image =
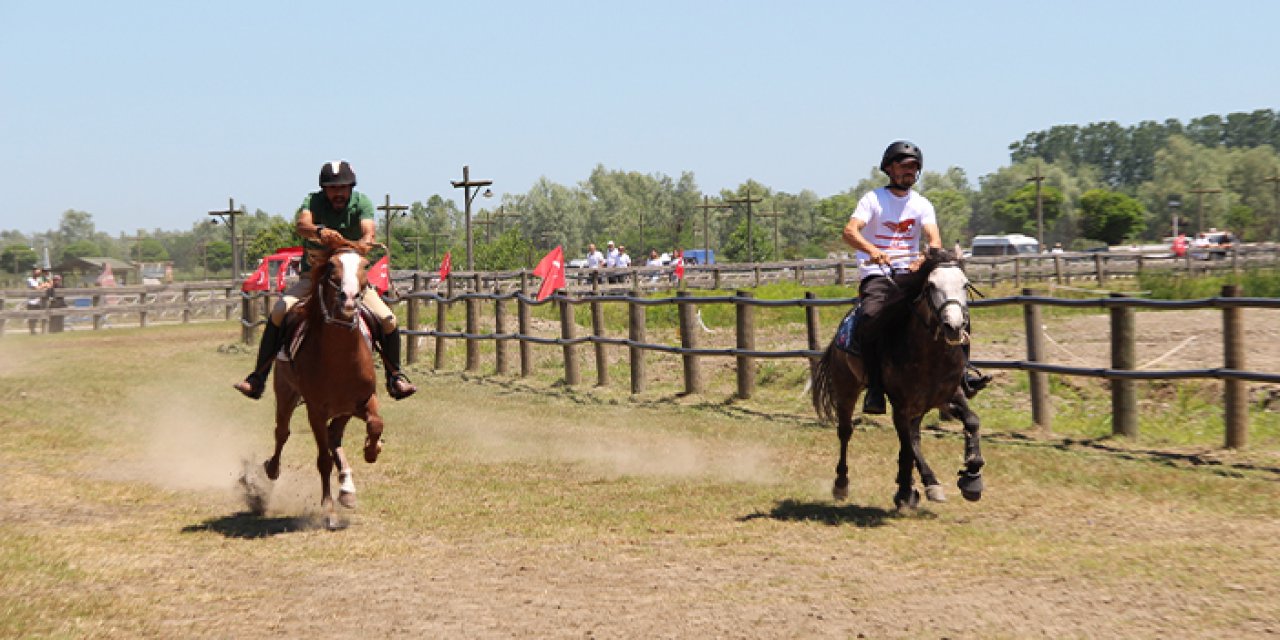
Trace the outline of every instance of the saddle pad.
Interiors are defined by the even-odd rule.
[[[837,330],[834,340],[834,344],[841,349],[855,356],[860,356],[860,350],[855,337],[859,306],[856,306],[850,310],[842,320]]]

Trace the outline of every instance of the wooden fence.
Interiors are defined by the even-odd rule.
[[[242,304],[239,288],[228,281],[170,285],[99,288],[57,288],[36,292],[28,290],[0,290],[0,337],[5,333],[8,321],[14,321],[22,327],[39,333],[58,332],[69,329],[86,329],[99,330],[110,326],[133,325],[145,327],[154,322],[190,322],[200,320],[228,320],[234,317],[236,307]]]
[[[754,361],[761,358],[807,359],[813,365],[831,336],[819,326],[817,309],[826,306],[850,307],[854,298],[818,299],[810,291],[804,299],[760,300],[744,289],[731,296],[695,296],[682,290],[673,298],[644,297],[636,284],[629,295],[605,294],[573,297],[562,291],[540,302],[520,292],[471,292],[448,296],[422,290],[423,278],[418,278],[412,291],[403,297],[407,305],[407,360],[411,365],[421,359],[419,339],[434,339],[434,369],[443,369],[449,340],[465,342],[465,371],[480,371],[480,342],[494,341],[495,372],[508,374],[510,346],[517,347],[520,377],[528,377],[533,371],[532,345],[559,346],[563,353],[564,385],[582,384],[577,349],[588,344],[595,350],[596,385],[610,385],[606,348],[626,348],[629,355],[631,393],[644,392],[646,353],[652,351],[681,356],[684,394],[703,392],[702,359],[710,357],[730,357],[736,360],[737,398],[749,399],[755,390]],[[1118,296],[1089,300],[1041,297],[1026,289],[1021,296],[973,301],[972,307],[1022,305],[1026,328],[1026,358],[1012,361],[974,360],[975,365],[985,368],[1029,371],[1033,423],[1048,428],[1052,423],[1047,374],[1100,378],[1111,380],[1113,432],[1134,437],[1138,432],[1136,380],[1223,379],[1227,448],[1242,448],[1247,443],[1248,382],[1280,383],[1280,374],[1245,371],[1241,308],[1280,309],[1280,299],[1239,297],[1235,286],[1228,286],[1219,297],[1180,301],[1157,301]],[[1221,309],[1224,340],[1223,366],[1217,368],[1185,370],[1138,370],[1135,358],[1134,309]],[[1046,362],[1040,310],[1045,306],[1107,308],[1111,317],[1112,363],[1108,368],[1086,368],[1057,365]],[[802,307],[806,313],[805,347],[770,351],[756,349],[755,309],[759,307]],[[735,309],[735,347],[710,349],[699,344],[698,310],[704,305],[733,305]],[[678,308],[679,345],[648,343],[644,307],[674,304]],[[530,321],[533,306],[556,305],[559,318],[559,337],[536,336]],[[612,303],[628,306],[626,338],[605,335],[603,307]],[[465,305],[465,331],[445,331],[449,306]],[[581,336],[575,309],[586,305],[590,313],[590,333]],[[483,305],[491,305],[493,331],[481,330]],[[435,328],[426,328],[424,305],[436,304]],[[514,327],[508,305],[515,301]]]

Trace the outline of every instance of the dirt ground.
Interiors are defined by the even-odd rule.
[[[897,442],[890,429],[865,424],[855,435],[853,497],[845,504],[829,500],[835,444],[830,431],[790,419],[729,417],[692,410],[675,397],[662,407],[586,403],[447,376],[423,376],[417,398],[387,405],[387,450],[377,465],[356,464],[361,503],[341,532],[318,527],[313,445],[300,416],[266,515],[248,514],[235,479],[270,447],[271,400],[251,404],[228,390],[251,356],[216,351],[234,338],[180,327],[37,340],[20,337],[0,344],[0,449],[7,477],[0,493],[0,630],[61,637],[329,637],[782,638],[1273,637],[1280,632],[1280,488],[1273,474],[1219,474],[1027,443],[990,442],[989,494],[980,503],[964,503],[946,478],[952,501],[899,515],[889,501]],[[1213,339],[1190,328],[1214,313],[1163,311],[1158,324],[1141,317],[1142,332],[1170,336],[1139,346],[1139,361],[1157,358],[1182,342],[1179,367],[1217,366]],[[1081,318],[1052,336],[1090,366],[1106,366],[1105,319]],[[961,458],[959,438],[930,433],[925,444],[942,474],[951,474]],[[1249,317],[1250,337],[1274,351],[1274,323]],[[1020,359],[1020,339],[1011,337],[1004,358]],[[1249,366],[1274,372],[1274,352]]]

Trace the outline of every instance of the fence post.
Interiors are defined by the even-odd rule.
[[[422,275],[416,271],[413,275],[411,293],[407,306],[407,327],[410,332],[419,331],[420,323],[419,313],[420,307],[420,301],[411,295],[418,294],[422,289]],[[415,364],[418,358],[418,347],[419,337],[415,335],[408,335],[406,349],[406,364],[411,365]]]
[[[606,345],[601,342],[594,343],[595,350],[595,361],[597,373],[597,386],[602,387],[609,386],[609,377]],[[604,321],[604,308],[597,296],[593,296],[593,300],[590,302],[592,323],[592,336],[597,339],[605,336]]]
[[[816,306],[809,305],[805,307],[807,338],[807,348],[812,351],[816,351],[820,350],[819,308]],[[814,357],[809,357],[809,364],[811,381],[814,379],[819,359]],[[806,300],[813,300],[817,299],[817,294],[811,291],[806,291],[805,296]]]
[[[228,321],[232,319],[233,309],[235,305],[235,300],[233,296],[234,289],[231,287],[226,287],[225,292],[224,300],[226,303],[224,306],[224,319]],[[95,326],[95,330],[99,327]],[[96,301],[94,306],[97,306]]]
[[[102,311],[102,307],[104,300],[104,295],[95,293],[92,297],[92,308],[94,309],[93,318],[93,330],[100,330],[102,327],[105,315]]]
[[[1021,288],[1022,284],[1022,260],[1018,257],[1014,257],[1014,273],[1015,287]]]
[[[576,325],[574,315],[574,307],[567,295],[567,291],[563,289],[557,292],[561,297],[560,301],[561,337],[565,340],[571,340],[576,337]],[[576,354],[576,344],[565,342],[563,346],[565,377],[566,386],[574,386],[580,383],[580,379]]]
[[[836,264],[836,284],[841,286],[845,285],[846,281],[845,265],[843,261],[838,261]]]
[[[1054,255],[1053,260],[1056,279],[1056,283],[1060,285],[1064,283],[1064,276],[1063,262],[1060,255]]]
[[[0,313],[0,337],[3,337],[6,323],[6,318]],[[5,299],[2,291],[0,291],[0,311],[3,311]]]
[[[191,315],[191,298],[189,286],[184,284],[182,287],[182,299],[183,303],[182,318],[182,323],[186,324],[190,323]]]
[[[254,334],[254,324],[256,320],[257,307],[253,305],[248,293],[241,293],[242,320],[242,334],[241,339],[243,344],[252,346]]]
[[[755,335],[754,326],[755,306],[745,301],[753,298],[753,293],[748,290],[738,290],[735,296],[743,300],[735,301],[736,319],[736,347],[741,350],[755,350]],[[737,382],[737,397],[741,399],[750,399],[754,391],[755,383],[755,357],[739,355],[736,358]]]
[[[714,284],[713,288],[718,290],[722,287],[721,280],[721,269],[717,266],[713,266],[713,280]]]
[[[530,305],[527,300],[524,289],[527,285],[527,280],[522,272],[520,293],[517,297],[518,332],[523,337],[530,336],[531,318]],[[522,339],[519,342],[520,364],[520,377],[525,378],[532,374],[532,364],[531,343]]]
[[[1051,429],[1052,418],[1049,404],[1048,381],[1046,373],[1034,371],[1029,372],[1033,422],[1035,426],[1047,430]],[[1027,362],[1039,363],[1045,361],[1043,333],[1043,328],[1039,306],[1027,301],[1024,305],[1024,316],[1027,345]],[[1035,296],[1034,290],[1022,289],[1022,295],[1026,297]]]
[[[754,277],[754,284],[755,288],[759,288],[761,285],[761,270],[758,265],[753,267]]]
[[[1128,306],[1115,306],[1110,309],[1111,332],[1111,368],[1117,370],[1132,370],[1136,368],[1135,341],[1136,332],[1133,308]],[[1112,402],[1112,434],[1133,438],[1138,436],[1138,419],[1135,381],[1124,379],[1110,379]],[[1111,298],[1125,298],[1123,293],[1111,293]]]
[[[480,299],[473,297],[468,297],[465,304],[466,314],[466,333],[473,336],[479,333],[479,309]],[[465,370],[470,373],[479,369],[479,339],[468,337],[466,341],[466,359]],[[474,295],[480,295],[481,277],[478,273],[472,276],[471,289],[470,293]]]
[[[1142,274],[1144,269],[1144,257],[1142,254],[1138,254],[1136,261],[1136,274],[1139,278]]]
[[[1224,418],[1226,426],[1225,448],[1242,449],[1247,445],[1248,418],[1248,398],[1246,380],[1226,379],[1224,383],[1225,399],[1225,413]],[[1245,369],[1245,353],[1242,309],[1238,307],[1224,307],[1223,314],[1224,368],[1239,371]],[[1238,297],[1241,293],[1239,285],[1224,285],[1220,295],[1225,298]]]
[[[506,352],[507,340],[503,338],[496,338],[495,343],[495,370],[498,375],[505,375],[508,371]],[[498,296],[495,301],[495,333],[499,335],[506,333],[506,300]],[[495,278],[493,289],[495,296],[501,295],[499,284]]]
[[[139,317],[139,326],[144,329],[147,325],[148,311],[146,307],[147,303],[147,292],[145,289],[140,292],[138,297]],[[47,296],[45,302],[45,307],[47,310]],[[44,321],[47,325],[47,314]]]
[[[1096,277],[1097,281],[1100,287],[1105,283],[1106,276],[1105,261],[1103,254],[1099,253],[1094,254]]]
[[[632,344],[629,348],[630,353],[631,393],[636,394],[643,393],[645,386],[645,351],[636,345],[646,343],[645,307],[635,301],[628,302],[629,318],[628,336]],[[632,298],[641,298],[640,284],[638,279],[633,281]]]
[[[446,290],[444,299],[437,302],[437,315],[436,332],[440,333],[447,330],[447,311],[452,299],[453,289],[453,281],[452,276],[447,276],[444,280]],[[437,335],[436,340],[433,369],[439,370],[444,368],[446,351],[446,340],[443,336]]]
[[[685,349],[696,349],[698,342],[695,309],[693,304],[686,302],[678,302],[678,311],[681,345]],[[700,370],[700,362],[698,356],[686,353],[682,355],[685,388],[684,394],[700,393],[702,389]],[[677,294],[677,300],[689,297],[689,292],[680,290]]]

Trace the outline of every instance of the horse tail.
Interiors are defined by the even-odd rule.
[[[834,365],[836,347],[833,340],[815,366],[813,372],[813,378],[811,386],[811,393],[812,403],[820,420],[830,422],[836,419],[837,414],[836,397],[832,369]]]

